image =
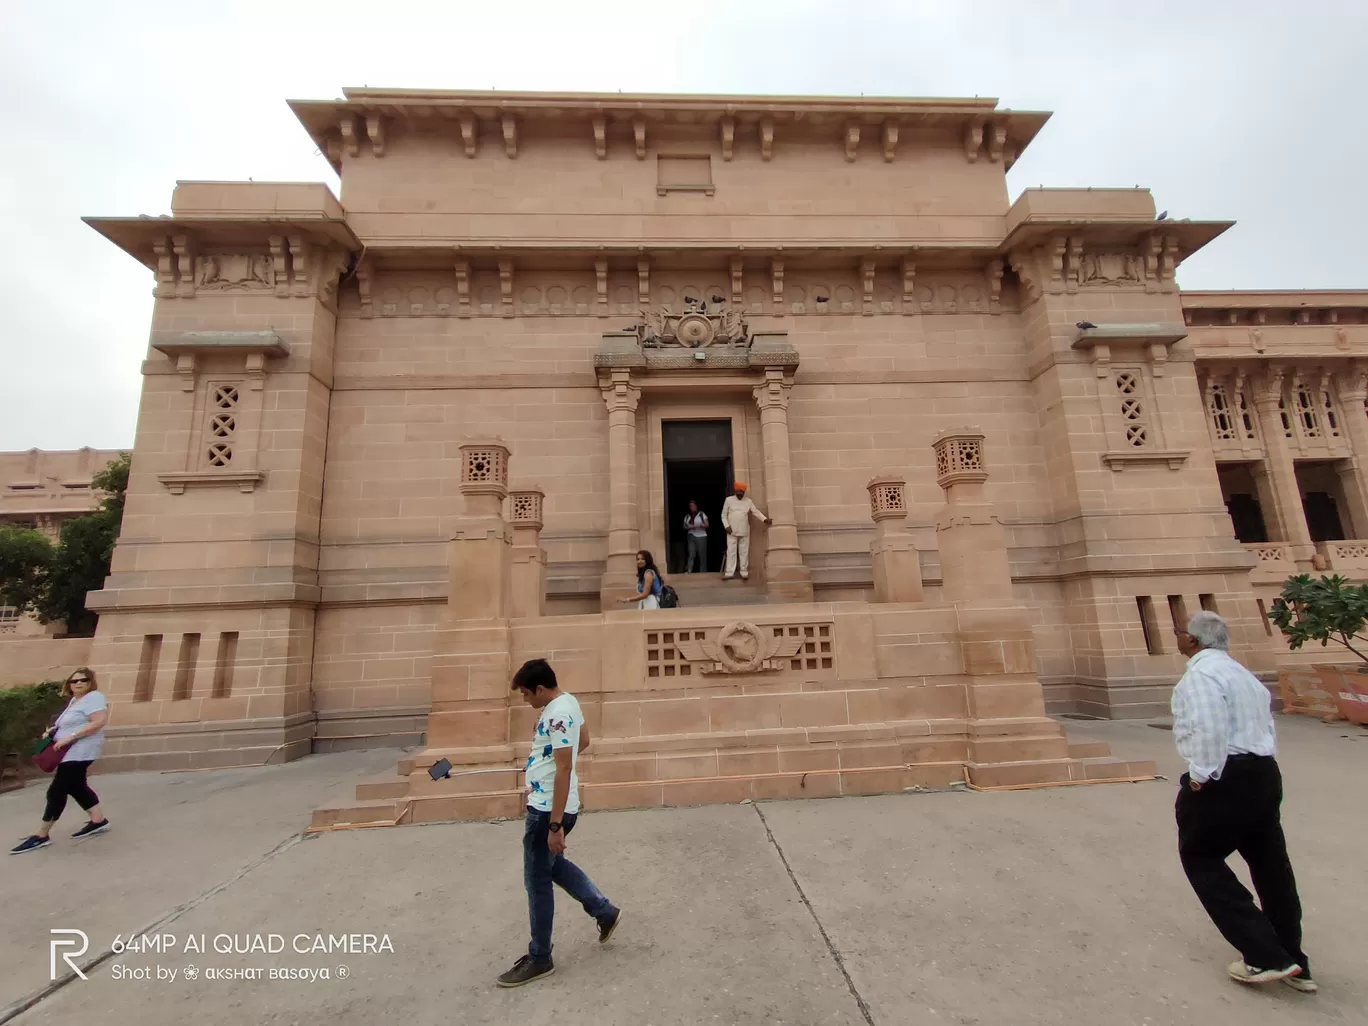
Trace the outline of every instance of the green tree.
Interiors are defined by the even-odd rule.
[[[86,593],[100,589],[109,572],[113,548],[120,532],[131,459],[126,452],[92,477],[92,487],[103,493],[98,511],[66,521],[61,527],[59,541],[55,549],[39,532],[12,528],[0,528],[0,601],[35,613],[43,624],[64,620],[68,634],[85,635],[92,634],[98,617],[85,608]]]
[[[43,534],[34,529],[0,524],[0,605],[14,606],[25,611],[35,608],[45,591],[49,570],[54,554],[52,545]]]
[[[1306,642],[1315,641],[1325,648],[1331,640],[1343,646],[1364,662],[1368,664],[1368,637],[1365,633],[1365,622],[1368,618],[1368,585],[1353,585],[1340,575],[1326,576],[1314,580],[1308,575],[1297,575],[1287,580],[1268,617],[1286,637],[1290,649],[1299,650]]]

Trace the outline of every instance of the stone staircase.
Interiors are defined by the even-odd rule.
[[[1069,742],[1060,730],[974,740],[928,734],[926,722],[739,731],[597,739],[579,763],[583,809],[592,810],[733,803],[745,800],[849,796],[966,786],[977,791],[1153,779],[1157,770],[1152,762],[1127,762],[1112,758],[1106,742]],[[522,745],[502,745],[489,748],[423,752],[400,760],[396,774],[371,778],[356,785],[354,798],[314,810],[310,831],[448,821],[512,818],[522,815]],[[450,777],[433,781],[426,770],[443,756],[453,763]],[[989,757],[1010,755],[1010,761],[966,765],[971,750]]]
[[[690,609],[712,606],[760,605],[769,603],[768,595],[763,584],[736,579],[725,582],[718,574],[680,574],[666,577],[667,583],[674,587],[680,598],[681,608]]]

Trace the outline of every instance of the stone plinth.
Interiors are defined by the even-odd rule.
[[[923,594],[919,556],[911,536],[906,529],[907,510],[904,478],[893,475],[882,475],[871,480],[867,486],[870,498],[871,516],[876,526],[876,535],[870,546],[873,573],[874,597],[875,602],[921,602]]]
[[[509,495],[509,524],[513,531],[512,572],[512,617],[533,617],[545,615],[545,582],[547,555],[540,543],[540,536],[543,525],[543,512],[544,492],[538,487],[533,487],[511,491]]]

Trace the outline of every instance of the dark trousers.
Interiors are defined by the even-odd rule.
[[[598,920],[608,918],[617,910],[598,890],[586,874],[562,855],[553,855],[547,847],[548,829],[551,814],[528,807],[525,822],[524,845],[524,881],[528,896],[531,939],[528,954],[536,961],[546,961],[551,955],[554,912],[554,897],[553,884],[559,886],[582,905],[586,913]],[[564,832],[568,836],[577,821],[577,814],[565,814],[562,819]]]
[[[58,764],[46,794],[46,808],[43,818],[45,822],[56,822],[64,810],[69,796],[75,799],[82,809],[87,810],[99,804],[99,798],[86,782],[87,771],[93,761],[65,761]]]
[[[690,534],[686,535],[687,552],[687,560],[685,573],[707,573],[707,547],[708,539],[706,535],[700,536]],[[697,564],[697,570],[693,569]]]
[[[1295,962],[1309,974],[1310,965],[1301,947],[1301,907],[1280,821],[1282,779],[1275,758],[1261,756],[1231,756],[1218,779],[1203,784],[1200,791],[1191,791],[1187,773],[1182,778],[1176,806],[1180,858],[1187,877],[1203,906],[1225,939],[1237,949],[1248,965],[1262,969],[1281,969]],[[1225,861],[1237,851],[1247,864],[1259,901],[1259,906]]]

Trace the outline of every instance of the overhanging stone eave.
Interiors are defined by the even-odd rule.
[[[258,353],[272,357],[286,357],[289,352],[288,346],[273,330],[251,332],[200,332],[154,333],[150,344],[152,348],[173,358],[186,353],[199,355],[222,354],[241,355]]]
[[[344,219],[261,215],[242,217],[185,218],[171,217],[82,217],[83,222],[147,267],[156,269],[156,257],[153,247],[156,242],[170,235],[191,233],[200,245],[265,245],[268,235],[302,234],[310,244],[333,246],[355,252],[362,248],[362,244]]]
[[[1234,226],[1234,221],[1172,221],[1140,220],[1132,218],[1065,218],[1033,216],[1027,218],[1013,228],[999,246],[997,252],[1004,255],[1017,248],[1039,244],[1057,235],[1068,234],[1081,235],[1094,244],[1133,245],[1155,235],[1175,237],[1183,260]]]

